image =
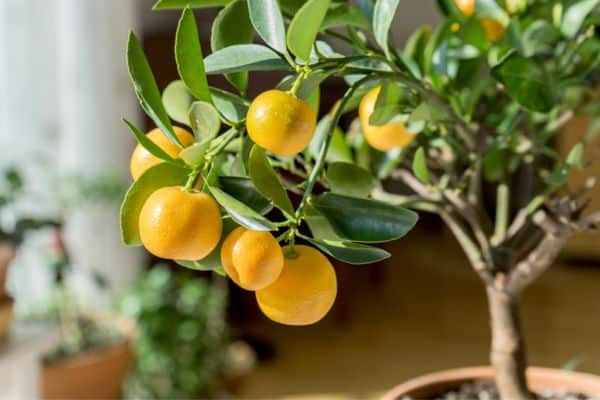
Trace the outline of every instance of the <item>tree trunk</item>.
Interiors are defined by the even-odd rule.
[[[491,355],[491,363],[495,371],[496,384],[503,400],[529,400],[534,398],[527,387],[525,374],[526,366],[525,350],[519,312],[518,296],[487,286],[487,291],[489,306],[492,338]]]

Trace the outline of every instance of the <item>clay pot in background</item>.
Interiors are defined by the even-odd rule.
[[[16,254],[16,250],[15,246],[11,243],[7,242],[0,242],[0,302],[2,302],[9,297],[6,291],[6,281],[8,273],[8,269],[10,265]]]
[[[472,367],[447,370],[418,377],[410,380],[396,387],[383,396],[382,400],[395,400],[400,399],[404,396],[409,396],[416,399],[431,398],[458,388],[463,383],[482,380],[493,380],[494,375],[492,367]],[[527,379],[532,391],[555,390],[565,390],[585,394],[589,396],[600,396],[600,377],[594,375],[549,368],[531,367],[527,369]]]

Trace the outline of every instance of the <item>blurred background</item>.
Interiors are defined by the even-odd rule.
[[[120,119],[124,116],[138,126],[151,127],[139,108],[126,70],[125,49],[128,29],[133,29],[141,39],[161,89],[177,77],[172,47],[179,12],[151,12],[152,0],[0,0],[0,335],[0,399],[54,397],[68,389],[73,396],[104,398],[118,396],[129,398],[194,398],[235,396],[241,398],[370,398],[410,377],[439,369],[487,363],[488,333],[484,291],[454,240],[436,217],[422,216],[422,223],[402,241],[387,246],[395,256],[383,263],[363,268],[336,264],[340,290],[335,306],[326,319],[313,326],[297,328],[273,324],[260,314],[252,293],[243,292],[222,278],[195,272],[154,259],[142,250],[122,246],[119,235],[118,212],[121,197],[130,183],[128,161],[135,142]],[[600,249],[598,236],[585,236],[574,239],[559,263],[525,294],[525,327],[532,365],[572,368],[600,374],[600,298]],[[409,0],[401,3],[393,37],[400,44],[417,25],[437,23],[434,2]],[[341,81],[331,80],[322,91],[322,111],[328,110],[345,88]],[[281,76],[274,74],[258,74],[251,81],[249,96],[274,86]],[[196,11],[206,55],[214,11]],[[569,139],[556,146],[570,148],[587,121],[578,120],[569,127]],[[210,84],[226,88],[225,80],[214,79]],[[85,376],[74,381],[74,371]],[[593,200],[600,207],[600,192]]]

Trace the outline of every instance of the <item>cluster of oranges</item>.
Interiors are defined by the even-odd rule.
[[[238,227],[228,234],[222,242],[220,254],[222,266],[229,277],[240,287],[255,292],[260,309],[272,320],[286,325],[305,325],[313,323],[324,317],[333,305],[337,292],[337,282],[335,272],[329,260],[319,251],[309,246],[299,245],[282,247],[271,233]],[[142,244],[154,255],[167,259],[197,261],[206,257],[218,247],[223,233],[223,227],[220,207],[211,195],[194,189],[186,190],[178,185],[159,188],[147,198],[140,212],[138,224]],[[275,154],[283,156],[293,156],[306,148],[311,140],[316,126],[316,116],[307,103],[292,94],[276,90],[270,90],[259,95],[249,107],[246,122],[248,134],[255,143]],[[384,151],[407,145],[414,136],[400,122],[376,127],[368,122],[373,112],[379,89],[375,87],[364,98],[360,106],[360,116],[366,140],[376,149]],[[130,170],[134,181],[149,168],[162,161],[138,144],[131,157]],[[172,157],[177,158],[182,148],[172,142],[157,128],[147,133],[147,138]],[[184,149],[194,143],[194,136],[186,130],[176,127],[174,131]]]

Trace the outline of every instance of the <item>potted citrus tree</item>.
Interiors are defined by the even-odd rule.
[[[271,320],[288,325],[306,325],[320,320],[333,305],[337,289],[336,276],[327,256],[352,264],[369,264],[390,256],[374,244],[399,239],[415,225],[418,211],[438,214],[449,227],[487,290],[492,336],[490,358],[493,369],[455,373],[409,385],[390,393],[390,398],[409,396],[428,398],[472,380],[493,378],[502,399],[533,399],[532,390],[554,389],[558,386],[597,395],[598,379],[580,376],[570,386],[558,373],[536,370],[529,377],[519,313],[520,293],[551,266],[569,237],[600,222],[600,214],[586,213],[585,187],[570,192],[565,182],[571,169],[585,167],[584,148],[593,133],[579,141],[563,160],[555,149],[554,138],[575,114],[598,115],[599,103],[594,89],[599,71],[598,0],[439,0],[441,25],[417,29],[404,46],[395,46],[389,34],[400,1],[273,0],[160,0],[154,8],[183,8],[175,39],[175,57],[181,79],[170,84],[161,95],[138,39],[132,32],[127,51],[129,70],[141,106],[158,127],[146,135],[128,123],[139,144],[132,157],[133,183],[122,204],[122,233],[125,244],[143,245],[154,254],[194,269],[211,269],[227,275],[241,287],[256,292],[257,305]],[[212,24],[211,55],[203,56],[192,7],[223,6]],[[250,71],[282,71],[286,75],[276,87],[248,100],[246,93]],[[320,85],[327,79],[342,79],[348,87],[335,106],[318,120]],[[227,91],[208,86],[207,75],[224,75],[232,87]],[[345,44],[343,53],[332,49],[332,43]],[[341,126],[340,118],[347,115],[351,122]],[[174,129],[172,120],[185,127]]]

